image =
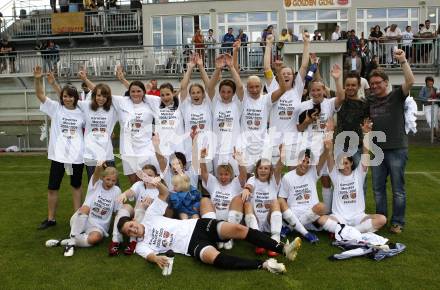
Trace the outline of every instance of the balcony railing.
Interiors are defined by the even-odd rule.
[[[140,32],[142,28],[141,17],[141,10],[107,10],[103,11],[97,12],[86,11],[84,17],[84,32],[72,33],[70,34],[86,34],[105,33],[109,34],[116,33],[136,33]],[[52,26],[50,14],[37,14],[15,19],[11,17],[5,17],[9,27],[3,27],[4,33],[8,34],[12,40],[24,38],[43,37],[53,36],[51,28]]]
[[[45,71],[51,70],[56,72],[60,77],[75,78],[79,69],[83,67],[87,69],[89,76],[98,77],[114,76],[117,65],[122,65],[129,76],[153,74],[169,75],[180,74],[184,71],[191,55],[197,53],[203,56],[206,70],[215,70],[215,57],[221,53],[231,53],[232,47],[224,47],[220,45],[208,45],[204,48],[195,48],[191,45],[159,46],[147,46],[108,48],[80,49],[64,49],[52,55],[47,51],[18,51],[7,54],[0,55],[0,74],[14,74],[18,73],[31,74],[34,66],[39,65],[43,67]],[[414,53],[410,63],[423,68],[439,69],[440,46],[438,40],[431,43],[414,43],[410,49]],[[240,70],[254,72],[263,69],[263,49],[259,43],[248,43],[247,46],[240,47],[239,54]],[[393,66],[386,63],[387,50],[392,48],[387,44],[380,44],[379,49],[379,64],[383,66]],[[276,51],[275,45],[273,55],[277,54],[282,58],[282,52]]]

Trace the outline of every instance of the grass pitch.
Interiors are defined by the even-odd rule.
[[[175,258],[172,276],[162,277],[160,269],[137,256],[108,257],[107,252],[108,239],[95,248],[77,249],[74,256],[70,258],[64,257],[62,248],[46,248],[43,243],[49,238],[65,238],[70,230],[68,224],[72,211],[72,206],[69,179],[65,177],[61,188],[56,227],[43,231],[35,230],[46,215],[47,203],[47,184],[50,164],[45,155],[33,156],[0,155],[0,285],[0,289],[305,289],[440,289],[440,268],[438,260],[440,240],[439,218],[440,198],[440,147],[411,146],[406,178],[407,202],[407,224],[404,232],[396,237],[383,230],[378,233],[407,245],[407,250],[399,256],[379,262],[363,258],[333,262],[326,258],[340,250],[331,246],[326,234],[318,234],[320,241],[318,245],[311,245],[305,242],[296,261],[290,263],[284,258],[278,259],[286,263],[288,272],[284,275],[276,275],[263,271],[227,271],[204,265],[190,257],[179,255]],[[231,253],[246,257],[254,257],[253,247],[243,242],[237,243]],[[367,212],[375,212],[370,180],[368,185]],[[129,187],[126,179],[121,177],[122,191]],[[389,189],[389,202],[391,197]]]

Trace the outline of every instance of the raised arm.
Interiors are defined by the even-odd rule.
[[[283,81],[279,81],[279,88],[276,90],[272,92],[271,97],[272,103],[274,103],[278,101],[281,96],[285,93],[287,89],[286,84],[287,83]],[[283,63],[282,61],[278,60],[277,59],[274,63],[275,70],[278,77],[281,77],[281,70]]]
[[[98,161],[95,167],[95,169],[92,178],[92,185],[95,185],[98,180],[99,180],[104,169],[105,169],[106,165],[104,161]]]
[[[341,67],[338,64],[334,64],[331,70],[331,75],[335,81],[336,89],[335,108],[338,110],[344,101],[345,99],[345,90],[343,89],[342,82],[342,71]]]
[[[310,42],[310,36],[308,32],[303,32],[303,44],[304,42],[303,50],[301,66],[299,70],[299,74],[300,74],[302,79],[304,80],[306,75],[308,71],[309,58]]]
[[[156,157],[159,164],[159,169],[160,167],[161,172],[165,172],[165,171],[167,167],[167,160],[163,155],[160,149],[160,138],[158,133],[154,133],[152,139],[152,141],[155,152]]]
[[[200,168],[202,181],[206,184],[208,182],[209,174],[207,166],[206,159],[205,159],[208,155],[208,150],[207,148],[203,148],[201,149],[200,158]]]
[[[92,90],[94,89],[96,85],[87,78],[87,74],[85,69],[83,68],[81,68],[78,73],[78,75],[82,81],[86,84],[89,89]]]
[[[233,64],[237,72],[240,71],[239,63],[238,58],[239,52],[241,45],[241,40],[237,39],[233,44]]]
[[[401,65],[404,75],[405,82],[402,85],[402,90],[405,96],[409,95],[411,89],[415,81],[415,79],[409,64],[406,59],[405,53],[402,49],[397,49],[395,52],[395,57],[399,62]]]
[[[60,95],[62,91],[62,89],[56,81],[53,72],[52,73],[51,71],[46,74],[47,80],[48,82],[56,93],[58,95]]]
[[[268,35],[266,39],[266,47],[265,49],[263,61],[264,65],[264,74],[266,81],[267,85],[271,85],[273,78],[273,73],[271,68],[272,50],[273,43],[274,39],[274,35]]]
[[[215,95],[215,91],[216,85],[217,84],[219,80],[221,75],[221,71],[224,65],[224,55],[218,55],[215,61],[215,70],[212,75],[207,87],[208,96],[212,99]]]
[[[285,155],[285,149],[283,144],[279,145],[280,157],[275,165],[274,172],[274,176],[277,184],[281,184],[280,183],[282,176],[282,171],[284,167]]]
[[[327,160],[327,167],[329,172],[331,172],[335,166],[335,162],[333,150],[333,142],[334,124],[333,119],[329,118],[331,119],[327,120],[324,139],[324,151],[321,155],[317,166],[317,172],[319,173],[324,165]]]
[[[361,156],[361,163],[363,167],[362,167],[364,171],[367,171],[370,163],[370,157],[368,147],[366,144],[370,142],[372,140],[370,136],[370,131],[371,133],[372,129],[373,124],[371,120],[372,119],[366,118],[361,126],[363,134],[363,153]]]
[[[206,88],[209,84],[209,78],[207,73],[204,67],[203,59],[201,58],[199,54],[196,54],[195,57],[196,62],[197,66],[198,67],[200,72],[201,78]]]
[[[42,69],[40,66],[36,66],[33,71],[34,79],[35,93],[37,97],[40,101],[41,103],[45,103],[47,98],[44,93],[43,86],[43,76]]]
[[[130,82],[125,79],[125,76],[123,71],[123,67],[119,64],[117,67],[116,71],[116,75],[120,82],[128,89],[130,84]]]
[[[192,56],[187,64],[187,70],[185,73],[183,78],[180,83],[180,100],[182,103],[187,96],[188,94],[188,87],[192,73],[193,69],[196,65],[196,61],[194,56]]]
[[[236,85],[236,94],[240,100],[241,101],[243,100],[244,92],[244,88],[239,74],[236,68],[233,64],[233,60],[231,56],[228,54],[227,53],[224,57],[226,65],[227,65],[229,69],[233,79]]]

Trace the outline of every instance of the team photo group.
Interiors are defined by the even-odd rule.
[[[320,76],[319,57],[310,52],[310,34],[303,32],[303,52],[298,72],[287,66],[273,54],[274,37],[268,34],[263,47],[264,70],[260,76],[252,75],[243,83],[240,76],[239,57],[240,40],[236,41],[231,49],[223,49],[215,58],[215,70],[209,73],[205,70],[203,53],[194,52],[188,59],[178,90],[170,83],[161,83],[151,95],[151,84],[126,80],[122,67],[116,68],[116,76],[127,90],[124,96],[113,95],[108,84],[91,82],[83,68],[78,73],[88,94],[80,95],[73,85],[59,86],[52,72],[44,73],[39,65],[34,68],[35,91],[40,103],[40,108],[50,119],[48,158],[50,162],[48,186],[48,216],[38,227],[42,230],[55,226],[60,187],[65,174],[70,180],[74,209],[65,238],[46,240],[46,247],[62,246],[66,257],[73,256],[78,249],[98,244],[108,237],[108,254],[112,256],[137,254],[164,269],[170,266],[170,252],[191,256],[203,263],[226,269],[263,269],[273,273],[286,273],[286,266],[276,259],[281,255],[293,262],[304,240],[319,247],[318,231],[328,232],[331,240],[342,244],[361,245],[381,256],[392,256],[404,249],[387,245],[387,239],[373,233],[384,227],[393,234],[400,234],[404,229],[406,204],[405,173],[408,151],[406,106],[414,78],[404,50],[394,49],[394,58],[401,68],[402,84],[391,90],[387,74],[379,69],[371,71],[368,77],[370,96],[360,97],[361,77],[354,71],[344,73],[338,64],[332,64],[330,74],[336,90],[331,90]],[[227,254],[237,240],[244,240],[253,245],[256,254],[264,259],[244,258]],[[369,186],[372,190],[376,208],[375,212],[366,212],[366,191]],[[389,175],[391,180],[392,194],[392,212],[388,211],[386,181]],[[44,78],[58,95],[46,96],[44,92]],[[193,71],[200,75],[201,83],[190,82]],[[122,178],[128,178],[130,188],[119,187]],[[346,253],[336,257],[341,259],[366,253]],[[119,152],[113,149],[113,139],[119,136]],[[88,184],[82,184],[84,168],[88,178]],[[373,183],[367,184],[366,177],[369,170]],[[117,163],[122,163],[123,173],[116,169]]]

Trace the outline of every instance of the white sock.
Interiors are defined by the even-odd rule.
[[[324,223],[323,228],[325,230],[329,232],[334,233],[338,224],[337,222],[329,218],[328,218],[326,222]]]
[[[310,209],[306,211],[305,215],[305,219],[304,224],[306,225],[315,222],[320,216],[314,213],[312,209],[310,207]]]
[[[290,208],[288,209],[282,213],[283,219],[287,221],[290,226],[294,227],[295,230],[304,236],[308,232]]]
[[[258,230],[258,223],[256,218],[254,214],[246,214],[245,217],[245,222],[247,227]]]
[[[203,213],[202,218],[204,218],[216,219],[216,213],[214,212],[208,212],[204,214]]]
[[[73,219],[72,225],[71,228],[70,237],[72,237],[72,238],[80,234],[84,231],[88,219],[88,215],[86,214],[78,213]]]
[[[327,213],[329,213],[331,212],[332,204],[332,195],[331,188],[322,187],[322,192],[323,202],[325,205],[327,209]]]
[[[92,245],[88,243],[88,234],[80,234],[76,236],[75,237],[75,245],[78,247],[91,247]]]
[[[271,214],[270,221],[270,225],[271,229],[272,239],[277,240],[275,241],[280,242],[280,235],[282,224],[282,215],[280,211],[273,211]]]
[[[113,230],[112,237],[112,241],[118,243],[122,242],[123,238],[117,227],[117,225],[119,221],[120,218],[124,216],[129,217],[130,217],[130,214],[128,210],[124,208],[120,208],[122,209],[119,209],[116,216],[114,220]]]
[[[370,232],[374,232],[378,230],[376,229],[375,229],[372,223],[372,219],[370,218],[366,220],[355,226],[355,228],[361,232],[361,233]]]
[[[235,224],[240,224],[242,219],[243,219],[243,213],[238,211],[233,210],[229,210],[228,215],[228,222]]]

